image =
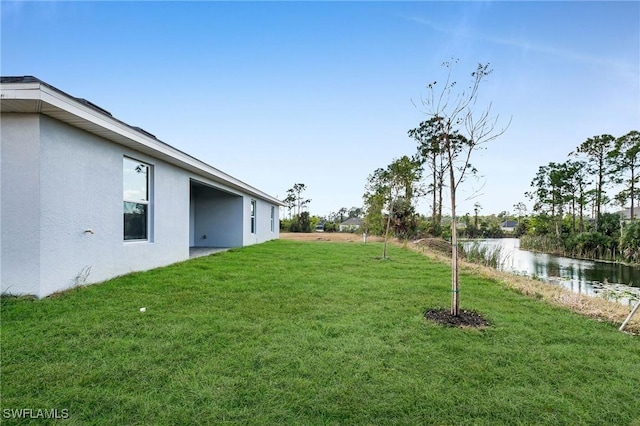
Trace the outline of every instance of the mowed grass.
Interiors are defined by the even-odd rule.
[[[450,271],[448,266],[395,246],[389,248],[390,260],[380,260],[381,244],[274,241],[141,273],[137,273],[42,300],[2,297],[1,416],[9,409],[68,409],[66,424],[190,424],[248,424],[353,425],[362,424],[509,425],[513,424],[640,425],[640,338],[618,332],[615,325],[595,321],[510,291],[493,281],[462,274],[461,308],[480,311],[492,324],[484,330],[448,328],[424,321],[424,309],[449,306]]]

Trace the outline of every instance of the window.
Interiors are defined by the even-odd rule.
[[[123,161],[123,189],[124,223],[124,240],[149,240],[149,220],[150,166],[144,163],[125,157]]]
[[[251,233],[254,234],[256,233],[256,201],[251,199],[250,214]]]
[[[273,206],[271,206],[271,232],[274,232],[275,228],[275,207]]]

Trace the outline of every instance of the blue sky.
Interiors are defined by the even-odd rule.
[[[566,159],[567,154],[589,137],[605,133],[620,136],[640,127],[640,3],[636,2],[76,2],[1,2],[1,75],[33,75],[74,96],[86,98],[128,123],[145,129],[162,140],[280,199],[294,183],[306,183],[311,214],[325,215],[344,207],[360,206],[367,176],[379,167],[386,167],[394,158],[415,153],[416,146],[406,133],[427,117],[415,106],[427,93],[426,85],[445,76],[441,63],[453,57],[461,59],[454,69],[457,80],[466,82],[477,63],[490,63],[494,72],[481,88],[480,101],[511,126],[506,133],[471,158],[483,178],[466,182],[460,189],[459,213],[472,212],[474,202],[480,202],[484,214],[512,211],[515,202],[531,204],[524,195],[539,166]],[[419,212],[429,213],[427,200],[420,203]]]

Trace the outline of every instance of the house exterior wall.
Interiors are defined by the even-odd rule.
[[[0,292],[15,292],[33,294],[39,294],[40,266],[40,168],[41,159],[39,140],[40,136],[39,119],[38,115],[24,115],[13,114],[2,116],[2,123],[0,127],[0,195],[2,207],[0,219],[1,248],[0,265]]]
[[[190,243],[199,245],[196,236],[201,232],[218,238],[201,245],[233,247],[257,243],[278,237],[278,226],[270,233],[270,203],[258,199],[258,232],[251,235],[249,209],[251,197],[153,157],[138,152],[41,114],[2,114],[2,143],[0,151],[0,175],[2,214],[0,218],[0,236],[2,243],[0,262],[0,292],[12,294],[31,294],[41,297],[75,286],[94,283],[134,271],[145,270],[188,259]],[[151,176],[149,241],[123,241],[123,160],[125,156],[151,165]],[[193,199],[190,193],[194,178],[222,190],[209,191],[207,196]]]
[[[97,282],[132,271],[148,269],[188,258],[188,176],[177,168],[140,154],[45,116],[31,116],[37,119],[28,126],[20,125],[22,129],[39,133],[39,140],[32,144],[38,147],[39,166],[32,169],[40,176],[36,185],[16,185],[25,189],[12,199],[23,197],[36,198],[31,202],[23,200],[18,203],[32,205],[32,214],[2,218],[6,229],[33,229],[35,223],[39,224],[33,236],[26,238],[23,232],[12,231],[2,248],[15,255],[2,264],[2,272],[7,271],[7,280],[2,279],[2,290],[11,292],[15,289],[41,297],[66,288]],[[122,162],[125,155],[152,165],[151,222],[150,242],[124,242],[122,218]],[[12,143],[23,156],[31,155],[22,145],[22,137],[17,134]],[[23,117],[3,116],[3,125],[25,121]],[[38,276],[9,272],[15,269],[24,271],[35,270]],[[22,156],[15,164],[25,165],[33,162]],[[13,171],[7,170],[7,174],[13,177]],[[5,157],[7,163],[12,161]]]
[[[275,220],[273,233],[270,227],[271,220],[270,217],[270,212],[273,205],[265,201],[247,196],[244,199],[244,232],[243,245],[250,245],[270,240],[279,238],[279,207],[274,205],[275,213]],[[256,233],[251,233],[251,219],[250,215],[251,209],[251,200],[256,201]]]

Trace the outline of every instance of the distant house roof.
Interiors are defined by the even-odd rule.
[[[504,221],[506,222],[502,222],[500,226],[503,228],[513,228],[517,227],[518,224],[517,221]]]
[[[116,143],[165,161],[181,168],[278,205],[284,206],[283,202],[236,178],[160,140],[154,135],[139,127],[130,125],[116,118],[108,111],[85,99],[72,96],[33,76],[1,76],[0,81],[2,92],[2,101],[0,105],[0,113],[32,113],[43,114],[94,134]]]
[[[348,219],[342,222],[341,225],[344,226],[362,226],[363,222],[363,219],[359,218],[348,218]]]

